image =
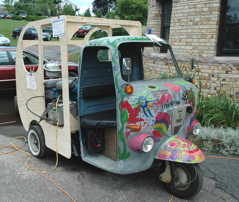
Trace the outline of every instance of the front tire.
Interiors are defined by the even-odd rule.
[[[203,181],[202,173],[199,165],[197,164],[188,164],[178,163],[174,163],[175,169],[175,171],[178,177],[178,179],[174,179],[174,176],[170,183],[165,184],[165,186],[168,192],[175,196],[179,198],[190,198],[194,196],[200,191],[202,187]]]
[[[28,143],[30,151],[32,154],[34,156],[38,158],[42,158],[46,155],[46,151],[47,149],[45,144],[45,140],[43,132],[40,126],[36,125],[34,125],[30,127],[28,133]]]

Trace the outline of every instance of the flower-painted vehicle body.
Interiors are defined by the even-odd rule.
[[[121,174],[129,174],[144,171],[155,165],[160,180],[164,182],[168,191],[177,197],[184,198],[192,197],[199,192],[202,186],[202,175],[198,164],[204,160],[204,156],[201,150],[187,140],[190,134],[200,132],[200,124],[195,118],[197,89],[190,81],[192,79],[184,79],[170,45],[164,40],[153,35],[141,36],[136,33],[133,37],[130,31],[130,36],[109,37],[91,40],[83,44],[80,51],[79,70],[78,78],[69,78],[65,69],[61,68],[62,78],[56,81],[51,100],[44,99],[36,106],[30,104],[30,100],[34,98],[39,99],[39,96],[49,96],[45,84],[53,81],[45,81],[35,73],[36,84],[41,90],[35,90],[34,94],[27,98],[23,96],[23,86],[17,86],[18,98],[20,104],[19,109],[23,124],[28,131],[28,140],[31,153],[35,156],[40,158],[45,155],[47,147],[59,153],[68,158],[74,153],[90,164],[110,172]],[[156,61],[153,52],[148,56],[143,52],[147,49],[167,52],[161,60]],[[144,62],[149,58],[153,58],[156,64],[153,68]],[[19,66],[17,78],[25,77]],[[101,25],[90,21],[96,28]],[[62,58],[63,67],[67,60]],[[167,69],[166,73],[162,74],[162,69]],[[41,113],[40,120],[35,116]],[[69,36],[76,30],[72,29]],[[114,27],[116,22],[112,20]]]

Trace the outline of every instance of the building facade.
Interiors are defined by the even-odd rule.
[[[58,4],[61,8],[62,9],[65,7],[63,6],[70,5],[71,6],[73,10],[77,11],[78,10],[76,5],[72,3],[68,0],[66,0],[62,1],[62,2]]]
[[[184,74],[190,73],[190,60],[193,54],[197,62],[196,79],[201,81],[202,92],[204,96],[216,94],[220,92],[228,94],[232,94],[237,98],[239,98],[239,0],[153,0],[149,0],[148,3],[149,10],[147,27],[152,30],[152,34],[155,34],[169,41],[173,49],[180,66],[184,72]],[[167,54],[162,52],[156,57],[154,52],[154,57],[148,50],[147,57],[147,62],[146,66],[157,68],[155,60],[159,58],[167,57]]]

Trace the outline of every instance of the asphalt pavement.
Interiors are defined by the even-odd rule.
[[[140,202],[170,201],[177,202],[185,201],[206,202],[220,202],[231,201],[229,202],[239,201],[239,196],[238,183],[239,179],[237,170],[239,165],[239,161],[226,159],[208,158],[201,164],[204,176],[204,181],[202,189],[195,197],[190,200],[184,200],[174,197],[167,193],[163,187],[162,183],[160,183],[152,169],[140,173],[122,176],[110,173],[99,169],[84,162],[79,158],[73,157],[69,160],[59,155],[59,161],[56,169],[49,171],[35,171],[27,168],[21,161],[26,162],[29,156],[25,153],[17,151],[12,154],[0,154],[0,190],[1,202],[19,202],[32,201],[36,202],[40,201],[59,202],[76,201],[83,202],[100,201],[105,202],[109,201]],[[22,126],[19,118],[15,116],[13,101],[14,92],[0,93],[0,151],[9,152],[9,149],[3,147],[3,145],[10,145],[11,138],[22,136],[26,137],[26,132]],[[56,161],[55,152],[49,152],[46,158],[40,159],[31,156],[29,164],[35,168],[46,169],[50,169],[54,167]],[[13,139],[12,142],[17,145],[22,146],[24,151],[29,152],[28,144],[22,139]],[[204,152],[206,156],[216,155]],[[238,157],[232,156],[238,159]]]

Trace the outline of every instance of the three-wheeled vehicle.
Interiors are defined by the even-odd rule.
[[[184,78],[179,68],[170,45],[164,40],[153,35],[142,36],[142,28],[140,22],[68,16],[60,16],[63,21],[63,32],[58,41],[53,42],[23,40],[23,34],[30,27],[35,27],[40,34],[43,28],[52,24],[54,19],[46,19],[29,23],[21,33],[18,43],[16,66],[17,97],[20,116],[24,127],[28,132],[28,143],[31,153],[36,157],[40,158],[44,157],[48,148],[70,159],[72,153],[77,156],[81,156],[83,161],[110,172],[120,174],[131,174],[149,169],[157,160],[159,179],[164,182],[168,191],[177,197],[184,198],[192,197],[201,190],[203,178],[198,164],[205,159],[201,150],[186,139],[192,133],[199,134],[200,124],[195,118],[197,89],[189,80]],[[29,46],[38,46],[39,60],[39,66],[37,70],[28,72],[25,68],[23,60],[23,50]],[[68,57],[68,45],[79,45],[80,54],[79,61],[78,77],[70,77],[67,67]],[[61,70],[55,61],[43,63],[44,48],[49,45],[61,50]],[[77,29],[84,25],[92,25],[96,27],[82,40],[76,40],[72,37]],[[91,34],[100,29],[108,33],[108,37],[89,40]],[[112,37],[113,28],[124,28],[130,36],[118,36]],[[154,54],[154,50],[168,52],[159,57]],[[145,60],[153,60],[155,64],[150,66]]]

